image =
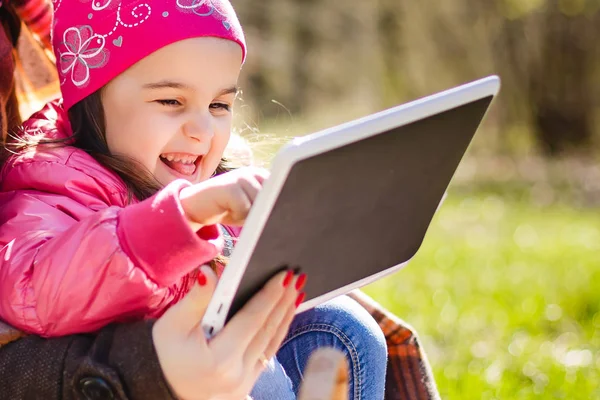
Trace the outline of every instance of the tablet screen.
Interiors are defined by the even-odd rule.
[[[233,315],[272,275],[286,266],[298,268],[308,274],[308,283],[305,289],[307,301],[395,266],[412,258],[419,248],[441,199],[493,97],[493,95],[418,121],[393,129],[298,162],[292,168],[254,250],[229,313]]]

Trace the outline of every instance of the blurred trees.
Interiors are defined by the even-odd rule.
[[[480,1],[458,0],[262,0],[257,2],[232,0],[244,25],[249,45],[249,56],[243,75],[244,102],[251,104],[254,115],[266,119],[277,117],[283,110],[297,116],[329,115],[332,123],[368,113],[490,74],[499,74],[503,81],[503,88],[491,118],[496,122],[499,143],[509,140],[509,132],[528,132],[541,150],[553,156],[575,149],[588,148],[597,138],[600,119],[596,117],[599,83],[600,0],[494,0]]]
[[[594,84],[594,66],[597,56],[596,51],[599,30],[593,25],[599,22],[595,15],[585,15],[582,10],[570,9],[565,6],[567,2],[563,5],[551,4],[541,16],[539,52],[529,72],[530,80],[528,88],[530,105],[532,109],[534,127],[539,142],[547,152],[555,154],[568,149],[589,144],[592,138],[592,119],[595,113],[594,92],[599,86]]]

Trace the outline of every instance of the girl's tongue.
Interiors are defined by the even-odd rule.
[[[193,175],[196,170],[196,162],[190,162],[190,160],[182,161],[184,160],[170,160],[166,158],[161,156],[160,160],[169,167],[174,170],[183,175]]]

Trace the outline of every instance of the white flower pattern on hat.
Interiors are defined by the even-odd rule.
[[[61,5],[62,1],[63,0],[52,0],[54,11],[55,14],[59,9]]]
[[[103,10],[110,5],[110,4],[112,0],[92,0],[92,8],[94,11],[98,11]],[[101,2],[104,1],[104,4]]]
[[[245,56],[245,41],[234,10],[229,0],[49,0],[54,4],[53,33],[53,43],[65,107],[69,108],[93,91],[107,83],[107,79],[120,72],[119,62],[122,58],[133,57],[143,48],[152,48],[154,32],[158,33],[165,29],[170,31],[164,33],[180,41],[187,37],[185,25],[176,27],[174,32],[168,27],[173,23],[178,24],[179,18],[190,18],[190,31],[199,36],[208,36],[215,35],[232,40],[240,44]],[[198,21],[191,21],[197,16]]]
[[[123,20],[122,11],[122,0],[115,1],[113,5],[113,0],[86,0],[86,2],[91,2],[91,11],[98,12],[104,11],[111,6],[109,10],[111,14],[114,13],[116,18],[112,29],[108,33],[100,34],[102,37],[106,38],[114,34],[120,26],[127,28],[134,28],[147,21],[150,17],[152,13],[152,7],[147,2],[141,2],[133,7],[130,12],[130,17],[133,17],[133,21],[129,23]],[[112,10],[115,6],[116,3],[116,13]],[[93,14],[89,14],[91,18]]]
[[[71,80],[76,87],[81,87],[88,83],[90,76],[90,69],[99,68],[105,65],[108,58],[108,52],[105,48],[105,41],[104,37],[94,33],[91,26],[88,25],[80,27],[72,27],[67,29],[63,35],[63,41],[59,50],[60,58],[58,59],[61,74],[66,77],[69,72]]]
[[[218,13],[221,17],[223,25],[228,31],[231,26],[227,23],[225,14],[214,4],[213,0],[191,0],[191,2],[191,4],[183,4],[190,2],[190,0],[176,0],[178,7],[184,10],[191,10],[196,15],[204,17],[212,15],[214,12]],[[200,11],[203,6],[205,7],[205,11]]]

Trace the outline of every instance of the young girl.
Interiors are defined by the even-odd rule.
[[[3,246],[0,262],[0,318],[21,330],[47,337],[94,331],[111,322],[157,317],[193,288],[194,282],[206,286],[207,277],[197,266],[211,262],[223,249],[223,233],[231,235],[236,230],[222,226],[241,224],[268,173],[250,167],[228,172],[222,156],[230,136],[232,107],[238,77],[246,52],[243,32],[228,0],[115,1],[55,0],[53,44],[61,79],[62,101],[51,103],[25,123],[18,141],[18,151],[3,165],[0,190],[0,242]],[[385,340],[378,326],[365,310],[346,296],[296,316],[275,358],[267,364],[269,343],[254,338],[266,368],[252,391],[254,398],[294,399],[309,353],[320,346],[335,346],[346,352],[351,372],[350,398],[383,399],[386,358]],[[275,330],[290,325],[285,319],[302,300],[301,289],[306,277],[288,274],[279,278],[279,306],[273,310]]]

